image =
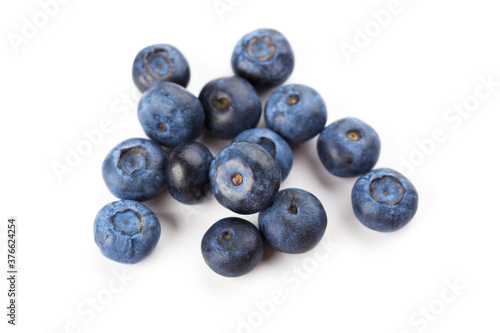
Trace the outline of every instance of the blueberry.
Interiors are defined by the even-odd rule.
[[[372,170],[372,171],[360,177],[356,182],[352,190],[351,198],[354,212],[359,221],[368,228],[382,232],[390,232],[395,231],[403,227],[412,219],[416,212],[418,205],[418,195],[416,190],[412,183],[399,172],[386,168]]]
[[[272,205],[260,213],[258,219],[259,227],[267,243],[274,249],[281,252],[297,254],[307,252],[316,246],[323,236],[327,225],[327,215],[320,201],[312,194],[304,190],[293,188],[280,191],[276,196]]]
[[[264,250],[264,242],[260,231],[251,223],[243,219],[234,217],[221,219],[210,227],[203,237],[201,245],[202,254],[207,265],[216,273],[226,277],[237,277],[249,273],[257,264],[262,259]]]
[[[273,157],[263,148],[257,144],[246,142],[238,142],[230,145],[216,155],[211,165],[209,174],[212,191],[215,197],[221,205],[239,214],[251,214],[256,213],[269,206],[279,189],[281,178],[281,174],[279,166]]]
[[[318,92],[311,88],[303,85],[291,84],[277,88],[273,91],[268,100],[265,107],[265,121],[268,127],[278,133],[289,142],[294,143],[300,143],[308,140],[312,138],[322,131],[326,123],[327,117],[327,112],[325,104]]]
[[[133,64],[133,80],[138,89],[143,92],[158,83],[171,82],[176,83],[186,88],[190,79],[190,69],[187,61],[180,51],[176,48],[170,45],[164,44],[157,44],[146,47],[137,54]]]
[[[294,66],[294,55],[289,43],[281,33],[275,30],[269,29],[258,29],[247,34],[238,42],[234,49],[231,61],[233,70],[235,74],[244,78],[251,82],[254,86],[263,87],[276,86],[284,82],[289,77],[293,70]]]
[[[221,78],[211,81],[205,85],[199,95],[199,99],[203,106],[205,113],[205,127],[213,136],[222,139],[232,139],[241,132],[245,130],[256,126],[261,115],[262,107],[258,94],[250,83],[242,78],[233,76],[229,77]]]
[[[149,256],[156,246],[160,237],[161,229],[158,219],[152,211],[139,202],[131,200],[122,200],[110,203],[103,207],[98,213],[94,222],[94,238],[96,243],[103,255],[110,259],[121,263],[132,264],[137,263]]]
[[[367,124],[360,120],[355,118],[344,118],[333,123],[324,129],[319,136],[317,143],[317,149],[318,155],[325,168],[331,173],[336,176],[343,177],[350,177],[359,176],[368,172],[375,166],[380,154],[380,140],[378,134]]]
[[[267,128],[256,128],[247,130],[238,135],[234,140],[234,142],[246,141],[258,144],[267,150],[269,154],[276,159],[277,162],[280,167],[283,182],[291,170],[293,160],[293,156],[291,148],[285,140],[275,132]]]
[[[112,194],[121,199],[125,199],[141,201],[148,200],[156,196],[164,189],[166,182],[164,177],[167,155],[160,145],[150,140],[139,138],[134,138],[123,141],[111,150],[106,157],[102,166],[102,172],[105,183]]]
[[[187,142],[195,140],[203,132],[204,114],[203,107],[197,98],[185,89],[176,84],[170,83],[166,83],[157,85],[147,91],[142,97],[139,104],[138,111],[139,120],[146,134],[153,140],[167,147],[174,147],[183,142]]]
[[[166,169],[166,176],[168,189],[173,197],[180,202],[186,204],[195,204],[200,202],[206,197],[210,190],[209,170],[213,157],[209,150],[202,144],[195,141],[190,143],[182,143],[176,147],[170,154]]]

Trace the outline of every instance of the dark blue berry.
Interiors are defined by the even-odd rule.
[[[202,90],[199,97],[205,112],[205,127],[214,137],[222,139],[232,139],[237,135],[243,131],[250,128],[254,128],[257,124],[261,115],[262,107],[258,94],[250,83],[242,78],[233,76],[214,80],[206,84]]]
[[[207,265],[216,273],[226,277],[236,277],[246,274],[252,270],[263,257],[264,247],[264,243],[260,231],[251,223],[243,219],[237,218],[225,218],[220,220],[210,227],[203,237],[201,245],[202,254]]]
[[[166,169],[166,176],[168,189],[173,197],[180,202],[186,204],[195,204],[204,200],[210,192],[209,170],[213,157],[209,150],[202,144],[195,141],[190,143],[182,143],[176,147],[170,154]]]
[[[275,30],[269,29],[258,29],[247,34],[238,42],[234,49],[231,61],[233,70],[235,74],[246,79],[255,86],[265,88],[271,86],[276,86],[284,82],[289,77],[293,70],[294,66],[294,55],[289,43],[281,33]]]
[[[399,172],[386,168],[382,168],[371,171],[358,179],[353,187],[351,196],[354,213],[360,222],[367,227],[374,230],[382,232],[390,232],[398,230],[407,224],[413,217],[417,211],[418,203],[418,195],[416,190],[412,183]]]
[[[112,194],[121,199],[127,199],[141,201],[148,200],[158,195],[164,188],[166,184],[164,176],[167,159],[167,155],[160,145],[150,140],[139,138],[134,138],[123,141],[111,150],[106,157],[102,166],[102,174],[106,185]]]
[[[350,177],[359,176],[368,172],[374,167],[379,157],[381,148],[379,136],[371,127],[359,119],[353,118],[344,118],[333,123],[324,129],[319,136],[317,143],[317,149],[318,155],[325,168],[331,173],[336,176],[343,177]]]
[[[186,87],[190,79],[190,69],[187,61],[180,51],[176,48],[170,45],[164,44],[157,44],[146,47],[137,54],[133,64],[133,80],[138,89],[143,92],[155,85],[159,83],[172,82],[180,85]]]
[[[291,84],[277,88],[273,91],[268,100],[265,107],[265,119],[267,127],[278,133],[289,142],[294,143],[300,143],[308,140],[312,138],[322,131],[326,123],[327,117],[326,105],[318,92],[311,88],[303,85]]]
[[[153,140],[167,147],[174,147],[183,142],[194,141],[203,132],[204,115],[203,107],[197,98],[181,86],[171,83],[165,83],[157,85],[145,92],[140,101],[138,111],[139,120],[146,134]]]
[[[230,145],[216,155],[211,165],[209,174],[212,191],[215,197],[221,205],[239,214],[251,214],[256,213],[269,206],[279,189],[281,178],[281,174],[279,166],[273,157],[263,148],[256,144],[248,142],[238,142]]]
[[[320,241],[324,235],[327,224],[327,215],[321,203],[315,196],[308,192],[300,189],[292,188],[280,191],[276,196],[271,206],[259,213],[259,227],[267,243],[274,249],[281,252],[290,253],[303,253],[308,251],[315,247]]]
[[[98,213],[94,222],[94,238],[96,243],[103,255],[110,259],[121,263],[132,264],[138,263],[151,254],[158,242],[161,232],[161,228],[158,220],[154,213],[145,206],[139,202],[130,200],[121,200],[105,205]]]

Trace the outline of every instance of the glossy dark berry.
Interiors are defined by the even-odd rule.
[[[151,254],[158,242],[161,232],[161,228],[158,220],[154,213],[145,206],[139,202],[131,200],[121,200],[105,205],[98,213],[94,222],[94,240],[104,256],[119,263],[134,264],[141,261]]]
[[[413,217],[417,211],[418,203],[418,195],[416,190],[412,183],[399,172],[386,168],[382,168],[371,171],[358,179],[353,187],[351,196],[354,213],[360,222],[367,227],[374,230],[384,232],[390,232],[398,230],[407,224]]]
[[[294,55],[289,43],[281,33],[275,30],[269,29],[258,29],[247,34],[238,42],[234,49],[231,61],[233,70],[235,74],[246,79],[255,86],[262,87],[276,86],[284,82],[289,77],[293,70],[294,66]]]
[[[204,200],[210,192],[209,170],[213,157],[209,150],[202,144],[195,141],[190,143],[180,143],[170,154],[166,169],[166,176],[168,189],[173,197],[180,202],[186,204],[195,204]]]
[[[252,270],[263,257],[264,247],[264,243],[260,231],[251,223],[243,219],[237,218],[225,218],[220,220],[210,227],[203,237],[201,247],[203,257],[208,266],[216,273],[226,277],[236,277],[246,274]]]
[[[160,145],[150,140],[139,138],[134,138],[123,141],[111,150],[106,157],[102,166],[102,174],[106,185],[112,194],[121,199],[127,199],[141,201],[149,200],[158,195],[164,189],[166,184],[164,176],[167,159],[167,155]]]
[[[155,85],[159,83],[172,82],[180,85],[186,87],[190,79],[190,69],[187,61],[180,51],[176,48],[167,44],[157,44],[146,47],[137,54],[133,64],[133,80],[138,89],[143,92]]]
[[[259,96],[251,84],[242,78],[233,76],[229,77],[221,78],[211,81],[205,85],[200,94],[199,99],[203,106],[205,113],[205,127],[214,137],[222,139],[232,139],[237,135],[243,131],[250,128],[254,128],[257,124],[261,115],[262,107]]]
[[[179,85],[171,83],[165,83],[154,86],[144,93],[139,103],[138,112],[139,120],[146,134],[153,140],[167,147],[174,147],[183,142],[193,141],[203,132],[204,116],[203,108],[198,98]]]
[[[263,148],[256,144],[248,142],[238,142],[230,145],[216,155],[211,165],[209,174],[212,191],[215,197],[221,205],[239,214],[251,214],[256,213],[269,206],[280,187],[281,175],[280,168],[275,159]]]
[[[318,92],[311,88],[303,85],[292,84],[280,87],[274,90],[266,103],[264,115],[267,127],[278,133],[289,142],[294,143],[299,143],[304,142],[312,138],[322,131],[326,123],[327,117],[326,105]]]
[[[381,148],[379,136],[371,127],[359,119],[353,118],[344,118],[333,123],[324,129],[319,136],[317,143],[317,149],[318,155],[325,168],[331,173],[336,176],[343,177],[350,177],[359,176],[368,172],[374,167],[379,157]]]
[[[267,128],[255,128],[244,131],[234,139],[234,142],[246,141],[258,144],[264,148],[272,156],[276,159],[280,167],[283,182],[291,170],[293,162],[293,154],[291,149],[287,142],[279,135],[275,132]]]
[[[320,241],[324,235],[327,224],[327,216],[322,204],[315,196],[308,192],[300,189],[292,188],[280,191],[276,196],[271,206],[259,213],[259,227],[267,243],[274,249],[281,252],[290,253],[303,253],[308,251],[315,247]]]

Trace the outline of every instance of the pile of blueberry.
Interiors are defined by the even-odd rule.
[[[236,76],[215,79],[205,85],[198,98],[185,89],[190,79],[190,69],[184,56],[173,46],[161,44],[147,47],[139,52],[133,64],[133,80],[143,94],[138,107],[139,121],[150,140],[139,138],[129,139],[117,145],[105,158],[102,169],[104,180],[111,193],[121,199],[104,206],[98,213],[94,223],[95,242],[106,257],[121,263],[135,264],[147,257],[157,245],[161,231],[158,219],[153,212],[141,203],[158,195],[167,187],[173,198],[187,205],[198,204],[212,193],[220,204],[238,214],[258,214],[258,228],[244,219],[233,217],[221,219],[210,227],[202,239],[201,252],[208,266],[218,274],[230,277],[240,276],[252,270],[263,256],[265,241],[273,249],[287,253],[303,253],[315,247],[323,237],[327,224],[327,215],[320,201],[312,194],[301,189],[291,188],[279,191],[281,182],[287,177],[292,166],[293,156],[289,143],[300,144],[318,135],[317,150],[321,162],[330,173],[339,177],[360,177],[355,183],[351,196],[354,213],[362,224],[376,231],[389,232],[400,229],[410,221],[417,210],[418,196],[413,184],[398,172],[387,168],[372,170],[380,155],[380,141],[376,132],[367,124],[356,118],[341,119],[325,127],[327,116],[326,106],[318,92],[308,86],[291,84],[275,88],[264,107],[265,128],[255,128],[263,111],[258,91],[278,86],[287,80],[294,67],[294,56],[289,43],[281,33],[270,29],[259,29],[245,35],[236,45],[230,62]],[[205,129],[212,137],[234,141],[214,157],[204,145],[195,141]],[[164,147],[172,149],[168,155]]]

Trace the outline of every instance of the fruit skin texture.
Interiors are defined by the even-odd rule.
[[[255,127],[259,121],[262,110],[262,106],[259,96],[251,84],[247,81],[239,77],[233,76],[213,80],[206,84],[200,93],[199,98],[205,112],[205,128],[215,137],[221,139],[232,139],[244,130]]]
[[[96,243],[103,255],[110,259],[120,263],[133,264],[137,263],[148,257],[157,245],[161,232],[161,228],[158,219],[152,211],[139,202],[131,200],[122,200],[110,203],[103,207],[98,213],[94,222],[94,238]]]
[[[291,148],[285,140],[275,132],[267,128],[255,128],[244,131],[235,138],[233,142],[247,141],[258,144],[264,148],[271,156],[275,158],[280,168],[283,182],[291,170],[293,162],[293,154]]]
[[[103,178],[108,188],[112,194],[121,199],[126,199],[139,201],[143,201],[151,199],[161,193],[165,187],[166,183],[164,176],[166,164],[168,159],[167,155],[160,145],[150,140],[139,138],[133,138],[124,141],[117,145],[109,152],[104,161],[102,167]]]
[[[281,252],[295,254],[307,252],[316,246],[322,238],[325,232],[327,224],[327,216],[322,204],[314,195],[304,190],[293,188],[280,191],[277,195],[272,205],[260,213],[258,219],[259,227],[267,243],[274,249]]]
[[[374,167],[379,157],[381,148],[380,140],[378,134],[368,125],[359,119],[353,118],[344,118],[333,123],[324,129],[319,136],[317,143],[317,149],[318,155],[325,168],[331,173],[336,176],[343,177],[352,177],[359,176],[368,172]]]
[[[239,214],[251,214],[256,213],[269,206],[280,187],[281,175],[279,166],[273,157],[263,148],[257,144],[246,142],[238,142],[230,145],[216,155],[211,165],[209,174],[212,191],[215,197],[221,205]]]
[[[382,232],[390,232],[398,230],[404,226],[412,219],[416,212],[418,207],[418,194],[412,183],[399,172],[386,168],[382,168],[373,170],[359,178],[356,182],[352,190],[351,196],[354,214],[362,224],[371,229]]]
[[[190,78],[190,69],[187,60],[179,50],[173,46],[166,44],[156,44],[143,48],[137,55],[133,63],[133,80],[138,89],[142,92],[147,90],[158,83],[171,82],[178,84],[184,87],[188,85]]]
[[[176,147],[170,154],[166,169],[167,186],[172,196],[178,201],[185,204],[195,204],[204,200],[210,192],[209,169],[214,156],[211,153],[202,143],[195,142],[189,143],[182,143]]]
[[[317,91],[307,86],[295,84],[291,84],[277,88],[273,91],[268,100],[265,107],[265,120],[267,127],[279,134],[290,143],[299,143],[304,142],[312,138],[322,131],[326,123],[327,117],[327,112],[325,103]]]
[[[155,86],[148,90],[142,97],[139,103],[138,112],[139,121],[148,137],[164,146],[173,147],[183,142],[187,142],[195,140],[203,132],[204,114],[203,107],[197,98],[192,94],[177,84],[169,83],[163,83]]]
[[[264,242],[260,231],[251,223],[243,219],[231,217],[233,218],[225,218],[220,220],[210,227],[203,237],[201,245],[202,254],[207,265],[215,272],[220,275],[227,277],[236,277],[246,274],[252,270],[263,257],[264,249]]]
[[[284,36],[278,31],[271,29],[258,29],[247,34],[241,39],[238,42],[234,49],[231,60],[232,68],[235,74],[246,79],[255,86],[265,88],[272,86],[276,86],[286,81],[292,72],[294,67],[294,55],[290,45]]]

